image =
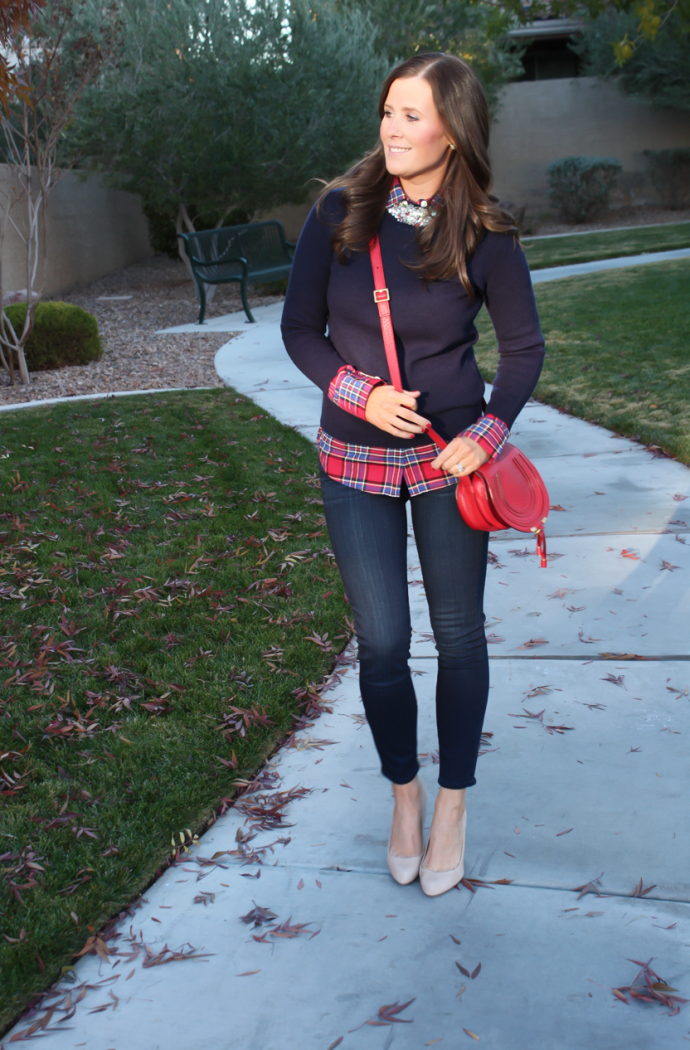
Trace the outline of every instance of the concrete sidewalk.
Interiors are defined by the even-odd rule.
[[[660,1005],[618,1001],[610,987],[630,984],[638,969],[629,959],[648,961],[662,978],[689,999],[690,888],[686,749],[690,731],[688,614],[690,605],[690,469],[595,427],[530,402],[513,430],[513,441],[535,460],[549,486],[553,509],[548,522],[549,568],[540,569],[529,536],[502,533],[492,536],[486,606],[493,680],[476,787],[468,791],[467,877],[511,881],[427,899],[417,883],[401,888],[389,876],[385,858],[392,804],[362,712],[354,656],[346,653],[327,698],[333,709],[276,756],[262,775],[260,795],[303,786],[309,792],[286,809],[288,827],[258,831],[251,848],[269,846],[259,866],[230,855],[250,826],[236,808],[217,821],[185,863],[166,872],[110,945],[121,953],[141,938],[155,952],[192,946],[207,956],[162,967],[143,967],[143,951],[112,963],[87,955],[76,965],[76,984],[111,981],[90,990],[64,1029],[44,1035],[49,1050],[183,1050],[300,1050],[470,1047],[476,1039],[491,1050],[667,1050],[681,1046],[690,1034],[690,1003],[675,1017]],[[220,350],[215,361],[221,377],[277,417],[313,438],[317,429],[321,395],[291,364],[280,341],[275,306]],[[410,593],[414,627],[412,667],[418,692],[422,775],[432,796],[435,790],[434,653],[414,543],[409,537]],[[243,920],[257,906],[307,928],[291,937],[273,937]],[[409,1002],[394,1024],[366,1026],[383,1005]],[[641,878],[651,892],[630,896]],[[200,893],[215,895],[212,904],[194,903]]]

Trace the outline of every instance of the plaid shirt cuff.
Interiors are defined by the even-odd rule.
[[[381,378],[370,376],[356,370],[352,366],[346,365],[339,369],[328,388],[328,397],[340,408],[362,419],[366,419],[366,406],[369,395],[374,388],[384,382]]]
[[[503,449],[510,435],[510,431],[501,420],[492,415],[485,415],[474,424],[462,431],[461,436],[467,437],[475,441],[494,459]]]

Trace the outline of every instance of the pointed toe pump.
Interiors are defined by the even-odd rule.
[[[440,895],[455,887],[464,876],[464,859],[466,832],[466,811],[464,811],[460,824],[460,831],[462,840],[460,862],[456,867],[446,871],[435,871],[423,866],[429,846],[428,841],[420,862],[419,872],[420,884],[424,893],[429,896],[435,896]]]
[[[423,854],[412,856],[398,856],[391,853],[390,836],[389,837],[387,860],[389,870],[395,881],[402,885],[410,884],[418,877]],[[420,826],[422,841],[424,840],[424,827],[427,799],[426,789],[420,779],[419,785],[420,797]]]

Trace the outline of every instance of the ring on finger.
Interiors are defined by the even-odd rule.
[[[453,469],[458,473],[462,473],[464,470],[464,468],[462,464],[456,464]]]

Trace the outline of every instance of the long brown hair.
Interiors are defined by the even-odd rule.
[[[485,94],[477,76],[466,62],[455,56],[439,52],[414,55],[400,64],[389,73],[383,85],[379,101],[379,114],[382,120],[390,88],[395,79],[422,76],[430,83],[435,105],[447,136],[456,148],[451,154],[441,190],[443,205],[427,225],[419,228],[417,237],[422,261],[410,265],[426,280],[445,280],[457,275],[471,298],[472,290],[466,263],[476,249],[486,230],[519,235],[513,219],[490,193],[491,173],[488,153],[489,135],[489,112]],[[347,214],[333,233],[333,247],[341,263],[353,251],[366,251],[383,217],[392,179],[386,168],[384,145],[380,142],[344,174],[326,185],[317,203],[317,214],[326,194],[334,189],[342,189]]]

